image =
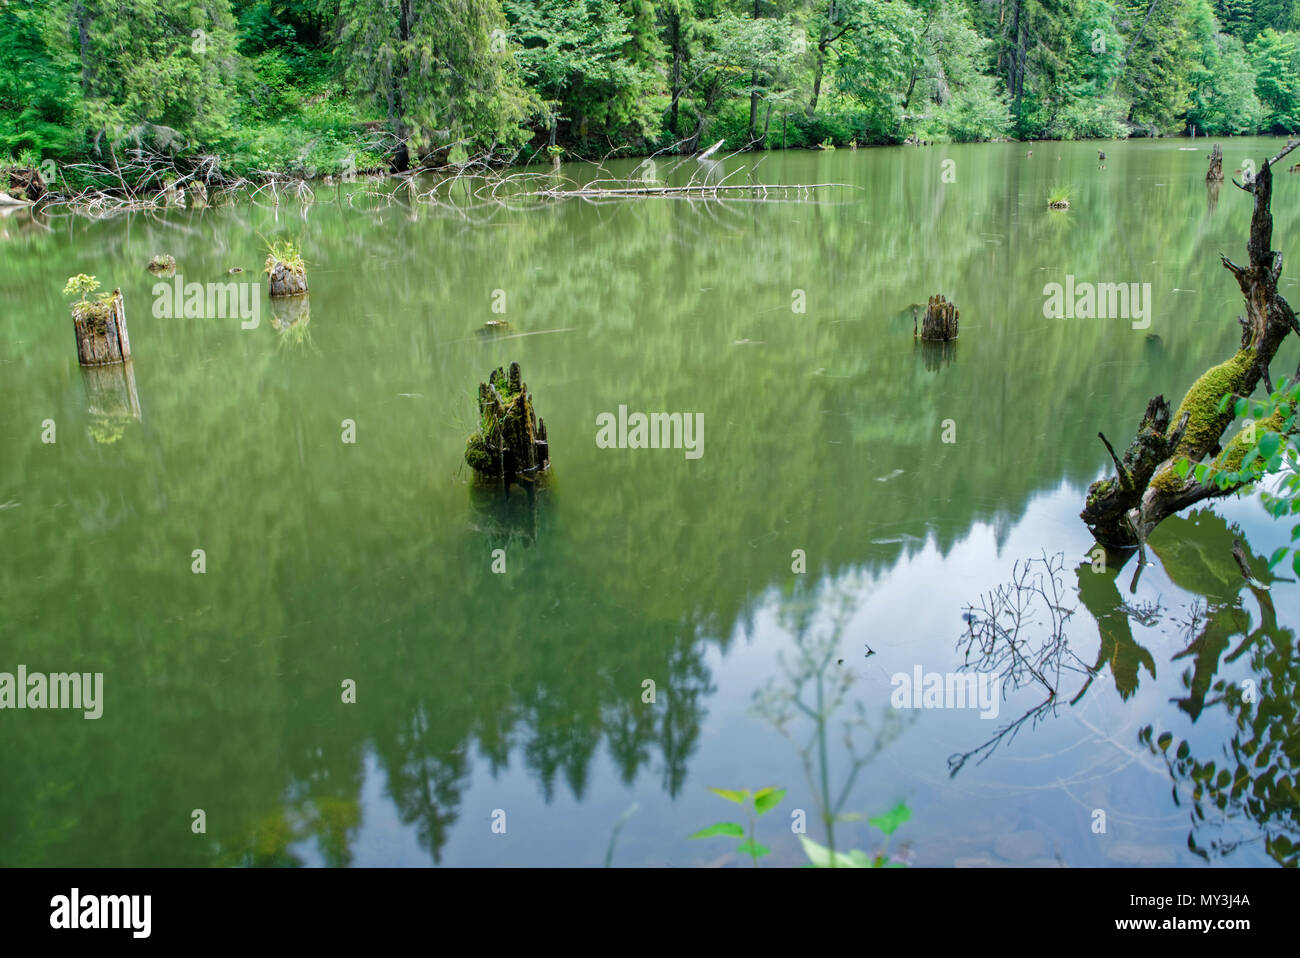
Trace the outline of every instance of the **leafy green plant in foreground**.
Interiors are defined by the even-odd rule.
[[[1265,475],[1279,475],[1280,479],[1275,488],[1260,493],[1264,506],[1275,518],[1300,514],[1300,450],[1296,445],[1297,411],[1300,407],[1300,380],[1293,382],[1283,379],[1267,400],[1261,401],[1224,394],[1219,403],[1219,412],[1224,413],[1231,402],[1236,416],[1249,416],[1245,426],[1212,462],[1193,464],[1185,457],[1174,465],[1174,472],[1182,480],[1190,474],[1197,482],[1217,485],[1224,494],[1243,491]],[[1271,570],[1291,552],[1293,569],[1300,575],[1300,526],[1299,522],[1292,528],[1290,543],[1275,550],[1268,561]]]
[[[900,802],[886,814],[868,819],[869,824],[879,829],[885,836],[884,846],[873,856],[856,849],[843,853],[834,851],[813,841],[803,834],[799,836],[804,850],[810,861],[812,867],[845,867],[852,868],[907,867],[903,862],[890,862],[888,856],[888,846],[893,833],[911,817],[911,811],[905,802]]]
[[[749,808],[749,831],[747,836],[743,825],[732,822],[718,822],[690,835],[691,840],[721,836],[746,839],[737,847],[736,852],[750,855],[756,868],[758,859],[769,854],[771,849],[758,843],[755,836],[756,819],[779,804],[787,793],[785,788],[767,787],[752,793],[748,789],[740,791],[715,788],[708,789],[726,800]]]

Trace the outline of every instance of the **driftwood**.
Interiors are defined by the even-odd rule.
[[[1227,495],[1252,482],[1251,477],[1221,487],[1209,474],[1198,480],[1192,468],[1181,478],[1175,466],[1185,458],[1193,465],[1206,461],[1212,472],[1237,472],[1251,444],[1247,435],[1282,428],[1282,419],[1258,421],[1223,446],[1220,439],[1235,417],[1232,402],[1220,413],[1222,396],[1249,397],[1261,380],[1270,392],[1274,391],[1268,368],[1286,334],[1300,331],[1296,315],[1277,289],[1282,266],[1282,252],[1272,250],[1272,166],[1298,146],[1300,141],[1291,141],[1279,154],[1264,163],[1258,175],[1246,185],[1235,184],[1254,198],[1248,246],[1249,265],[1241,266],[1222,256],[1222,263],[1236,279],[1244,298],[1246,315],[1238,320],[1241,326],[1240,348],[1234,356],[1204,373],[1189,390],[1175,412],[1162,395],[1150,399],[1137,434],[1121,458],[1102,434],[1098,434],[1116,467],[1116,475],[1092,483],[1080,516],[1101,545],[1118,548],[1141,547],[1152,529],[1165,518],[1200,501]]]
[[[501,481],[506,488],[514,481],[529,487],[549,469],[549,445],[544,421],[537,418],[527,386],[523,383],[519,363],[511,362],[508,374],[501,367],[492,372],[488,382],[479,384],[479,431],[469,437],[466,449],[466,461],[481,478]]]
[[[957,338],[958,332],[959,311],[954,303],[948,301],[941,294],[930,297],[918,334],[914,327],[914,335],[918,335],[923,342],[951,342]]]
[[[120,289],[115,289],[110,297],[104,299],[84,300],[73,304],[72,311],[76,336],[79,361],[82,366],[94,366],[124,362],[130,358],[130,347],[124,311],[124,302]]]
[[[1222,147],[1216,143],[1211,150],[1209,167],[1206,176],[1207,182],[1217,182],[1221,183],[1224,179],[1222,169]]]

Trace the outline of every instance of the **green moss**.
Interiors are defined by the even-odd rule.
[[[1243,348],[1231,359],[1206,371],[1190,388],[1171,420],[1170,433],[1174,430],[1185,412],[1189,414],[1187,427],[1174,454],[1175,461],[1184,456],[1196,459],[1216,443],[1224,428],[1235,417],[1230,406],[1227,412],[1219,413],[1219,402],[1226,393],[1240,394],[1248,371],[1255,358],[1253,350]]]
[[[1284,419],[1279,409],[1269,417],[1255,422],[1253,430],[1243,429],[1236,434],[1213,463],[1214,471],[1233,472],[1240,471],[1245,457],[1259,442],[1263,435],[1269,432],[1282,432]],[[1253,467],[1256,472],[1263,472],[1263,462],[1257,459]],[[1254,433],[1253,437],[1249,435],[1250,431]]]
[[[1094,483],[1089,487],[1086,504],[1090,508],[1094,506],[1100,499],[1110,494],[1116,484],[1117,480],[1108,478]]]
[[[107,299],[103,298],[92,301],[80,301],[74,304],[72,310],[74,319],[88,323],[96,334],[102,336],[107,335],[108,323],[112,315],[112,297],[110,293]]]
[[[476,433],[467,439],[465,456],[467,464],[477,471],[483,473],[490,473],[496,468],[495,458],[487,451],[482,434]]]

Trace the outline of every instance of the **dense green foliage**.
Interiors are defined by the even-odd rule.
[[[134,143],[186,157],[215,153],[225,169],[245,174],[268,169],[305,175],[456,161],[487,154],[499,160],[559,152],[582,156],[696,149],[722,138],[731,149],[955,140],[1115,137],[1195,132],[1212,135],[1291,131],[1300,115],[1300,8],[1289,0],[459,0],[9,0],[0,7],[0,158],[112,161],[116,147]]]

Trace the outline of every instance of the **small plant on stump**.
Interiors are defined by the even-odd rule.
[[[77,295],[81,298],[73,304],[72,313],[74,318],[90,323],[98,335],[105,335],[107,328],[107,324],[111,310],[111,304],[114,294],[110,292],[102,294],[95,301],[88,300],[87,296],[99,288],[100,284],[95,277],[84,274],[79,274],[68,279],[63,291],[65,295]]]
[[[1052,189],[1049,193],[1047,203],[1049,209],[1058,210],[1064,210],[1070,207],[1069,197],[1071,189],[1067,186],[1059,186]]]
[[[176,262],[174,257],[169,254],[159,254],[152,257],[148,264],[147,269],[152,272],[157,273],[174,271],[176,268]]]

